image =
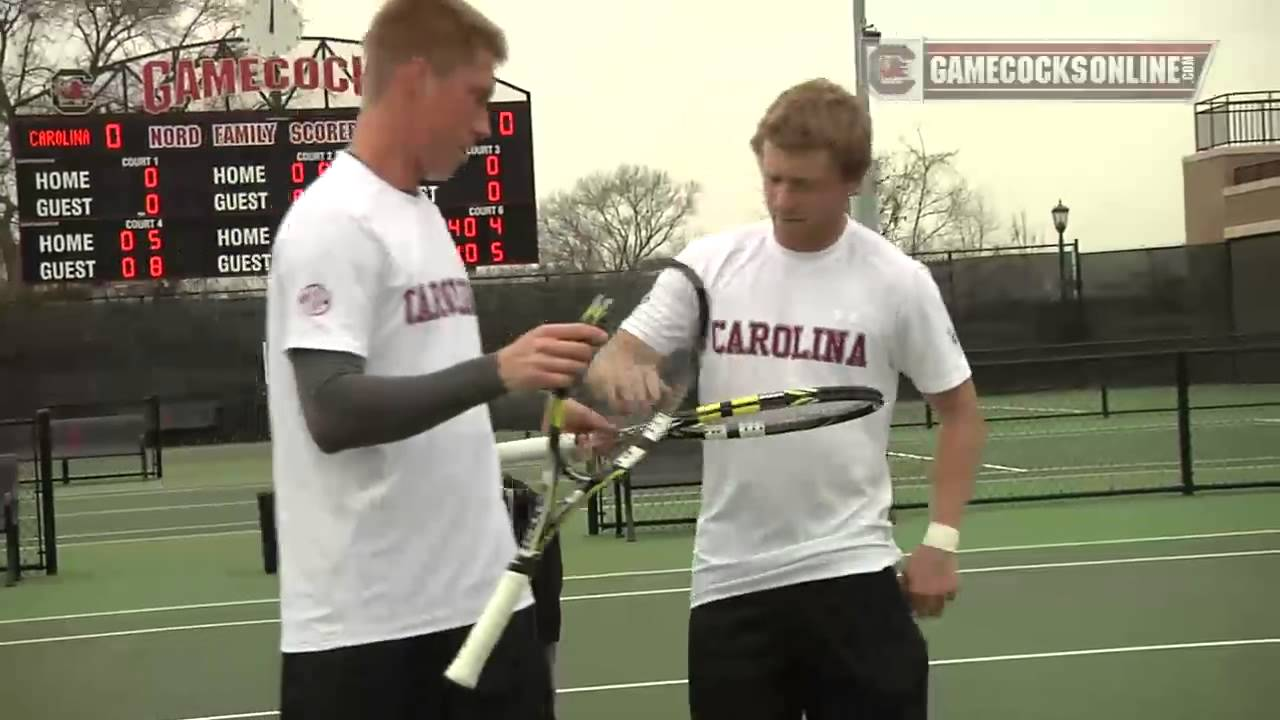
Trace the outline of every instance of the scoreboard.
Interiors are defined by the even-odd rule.
[[[11,124],[24,281],[94,283],[175,278],[216,278],[266,275],[270,268],[272,237],[287,208],[352,139],[357,108],[319,110],[197,112],[164,114],[18,115]],[[439,206],[462,259],[468,266],[536,263],[538,258],[530,117],[528,101],[490,103],[491,137],[470,148],[468,161],[444,184],[422,183],[422,189]]]

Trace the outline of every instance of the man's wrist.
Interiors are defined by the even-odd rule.
[[[958,552],[959,534],[955,528],[935,521],[930,523],[920,544],[952,552]]]

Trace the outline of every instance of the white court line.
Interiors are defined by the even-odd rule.
[[[236,530],[221,532],[199,533],[190,533],[166,536],[86,541],[81,542],[59,543],[59,550],[66,548],[84,547],[108,545],[131,544],[174,541],[253,534],[260,534],[260,530],[256,528],[247,530]]]
[[[1115,469],[1111,466],[1080,466],[1084,468],[1098,468],[1105,471],[1099,472],[1073,473],[1029,476],[1025,477],[988,477],[975,480],[976,485],[1019,483],[1049,483],[1056,481],[1097,477],[1113,477],[1149,475],[1159,473],[1171,473],[1177,470],[1177,462],[1172,462],[1163,464],[1151,463],[1140,466],[1114,466],[1114,468],[1127,468],[1121,470]],[[1227,465],[1220,463],[1222,467],[1213,467],[1214,470],[1231,471],[1271,469],[1280,467],[1280,463],[1270,463],[1247,465]],[[927,489],[933,486],[929,483],[902,483],[895,485],[895,489]],[[910,476],[898,480],[926,480],[924,476]],[[1208,483],[1204,487],[1213,488],[1212,483]],[[1207,464],[1212,461],[1196,461]]]
[[[257,521],[239,521],[233,522],[193,525],[145,528],[139,529],[58,535],[58,540],[92,537],[109,537],[113,536],[162,532],[212,529],[216,528],[237,527],[249,525],[257,526]],[[136,538],[141,540],[158,539],[156,538]],[[88,543],[79,543],[83,545]]]
[[[1148,652],[1163,652],[1167,651],[1280,644],[1280,637],[1227,640],[1083,649],[930,660],[929,666],[945,666],[1090,656]],[[687,685],[687,679],[662,680],[583,686],[556,689],[556,693],[562,695]],[[184,718],[180,720],[237,720],[278,716],[278,711],[267,710],[263,711],[224,715]]]
[[[1091,410],[1083,410],[1079,408],[1030,407],[1025,406],[1003,405],[980,404],[979,409],[1007,410],[1044,413],[1048,412],[1059,413],[1082,414],[1092,412]]]
[[[893,451],[891,451],[886,454],[893,456],[924,461],[933,461],[932,457],[926,455],[922,455]],[[987,463],[984,463],[980,466],[994,469],[1012,472],[1028,472],[1028,469]]]
[[[959,574],[974,574],[1057,568],[1065,568],[1244,557],[1267,555],[1280,555],[1280,549],[1140,557],[1089,561],[1075,561],[961,569]],[[278,617],[256,620],[210,623],[73,635],[53,636],[0,642],[0,647],[137,635],[279,623]],[[690,592],[688,586],[647,590],[564,596],[562,602],[603,599],[613,599],[684,593]],[[141,612],[158,612],[194,608],[209,608],[274,603],[276,598],[226,603],[211,603],[194,606],[146,609]],[[114,611],[105,613],[90,613],[52,618],[31,618],[4,620],[1,624],[14,624],[24,622],[38,622],[48,620],[134,614],[141,611]]]
[[[1049,543],[961,548],[958,553],[965,554],[991,552],[1005,552],[1107,545],[1164,542],[1280,534],[1280,527],[1253,530],[1105,539],[1085,541],[1072,541]],[[279,598],[267,598],[255,600],[221,602],[93,612],[0,620],[0,625],[33,622],[55,621],[101,617],[241,606],[246,605],[275,603]],[[564,576],[564,582],[678,574],[690,573],[690,567],[665,569],[626,571]]]
[[[230,501],[232,502],[209,503],[163,506],[149,506],[101,510],[72,512],[68,513],[58,512],[56,518],[140,513],[179,510],[199,509],[221,507],[256,505],[256,501]]]
[[[260,490],[268,490],[267,486],[259,484],[223,484],[188,488],[94,491],[68,492],[64,491],[58,494],[57,502],[65,502],[83,500],[93,500],[102,498],[156,495],[183,494],[202,492],[227,492],[248,489],[256,492]]]

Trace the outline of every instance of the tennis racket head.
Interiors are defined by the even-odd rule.
[[[832,426],[867,416],[884,407],[885,398],[879,390],[866,386],[846,385],[797,388],[745,396],[719,402],[704,403],[688,411],[677,413],[670,434],[671,438],[707,440],[744,439],[771,436]]]
[[[649,263],[640,274],[642,282],[617,293],[607,328],[611,338],[594,360],[581,391],[575,399],[609,419],[616,427],[635,428],[647,426],[651,435],[661,424],[661,418],[695,406],[700,367],[710,325],[710,303],[703,280],[693,268],[675,259],[666,258]],[[608,451],[595,453],[596,460],[608,464],[626,454],[626,444],[639,442],[642,436],[625,434],[615,438]]]

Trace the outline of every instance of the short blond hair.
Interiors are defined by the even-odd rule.
[[[375,15],[363,40],[366,67],[364,96],[375,99],[385,88],[393,68],[416,57],[424,59],[439,72],[449,72],[458,66],[472,61],[481,50],[490,53],[499,64],[506,61],[508,50],[505,35],[497,25],[463,0],[387,0]]]
[[[783,91],[771,104],[760,121],[750,143],[757,156],[761,155],[765,141],[787,152],[818,150],[826,150],[845,180],[860,181],[868,169],[871,158],[871,124],[866,102],[830,80],[818,78],[798,84]]]

